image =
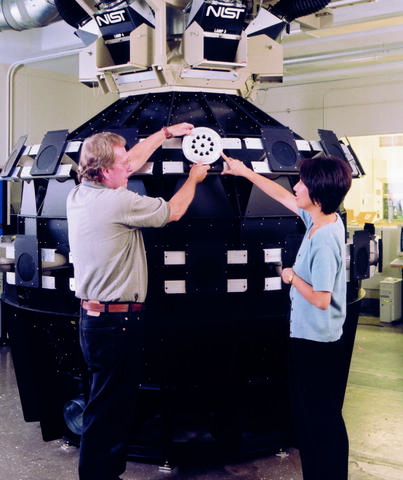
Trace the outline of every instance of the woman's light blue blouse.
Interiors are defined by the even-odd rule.
[[[293,269],[296,275],[312,286],[314,291],[322,291],[331,292],[331,301],[329,306],[325,311],[314,306],[299,293],[293,285],[290,290],[291,305],[290,326],[290,337],[300,338],[323,342],[330,342],[338,340],[341,335],[346,313],[346,271],[345,248],[345,231],[343,223],[338,213],[336,222],[327,224],[320,228],[309,239],[309,234],[313,225],[312,219],[308,212],[299,209],[299,214],[307,229],[297,255]]]

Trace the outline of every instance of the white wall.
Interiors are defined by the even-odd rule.
[[[99,88],[90,88],[79,83],[76,75],[68,75],[30,67],[22,67],[16,71],[13,81],[13,144],[22,134],[28,134],[27,144],[39,144],[48,130],[66,129],[71,130],[88,120],[119,97],[111,94],[106,95],[101,92]],[[6,81],[8,65],[0,64],[0,91],[4,92],[0,101],[0,123],[2,127],[0,131],[0,165],[3,165],[8,156],[7,147],[7,136],[6,132],[7,118]]]
[[[308,140],[318,139],[317,128],[334,130],[338,137],[347,136],[398,133],[403,131],[403,70],[395,72],[379,75],[367,73],[361,77],[337,80],[310,81],[302,79],[300,84],[293,78],[293,84],[287,84],[287,77],[284,84],[269,86],[266,91],[259,91],[254,102],[257,106]]]
[[[6,126],[7,122],[7,107],[6,84],[6,80],[8,65],[0,63],[0,93],[0,102],[0,161],[0,165],[3,165],[6,157],[7,137],[7,130]]]

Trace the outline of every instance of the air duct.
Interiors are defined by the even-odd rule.
[[[54,0],[2,0],[0,7],[0,30],[8,30],[10,29],[19,31],[33,28],[44,27],[56,21],[60,20],[59,14],[55,4]]]
[[[271,9],[274,14],[284,18],[289,22],[295,20],[296,18],[315,13],[324,8],[330,3],[330,0],[296,0],[292,2],[288,0],[280,0]]]

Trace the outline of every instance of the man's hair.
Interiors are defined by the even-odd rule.
[[[82,145],[78,171],[78,178],[80,182],[83,178],[93,182],[102,183],[103,178],[102,169],[112,168],[115,158],[114,146],[125,146],[126,140],[121,136],[111,132],[101,132],[93,135],[85,139]]]
[[[352,179],[351,170],[345,161],[337,157],[329,155],[319,154],[312,158],[307,158],[303,160],[300,166],[300,178],[307,188],[312,202],[316,202],[321,205],[321,209],[324,214],[329,214],[337,211],[351,186]]]

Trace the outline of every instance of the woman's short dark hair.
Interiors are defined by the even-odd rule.
[[[321,209],[324,214],[329,214],[337,211],[351,186],[352,179],[351,170],[345,161],[337,157],[329,155],[319,154],[312,158],[307,158],[303,160],[300,166],[300,178],[307,188],[312,202],[316,202],[321,205]]]
[[[102,132],[93,135],[85,139],[81,148],[80,158],[78,172],[78,178],[80,182],[84,178],[90,181],[101,183],[103,178],[102,169],[106,169],[113,166],[115,159],[114,146],[125,146],[126,140],[121,136],[111,132]]]

